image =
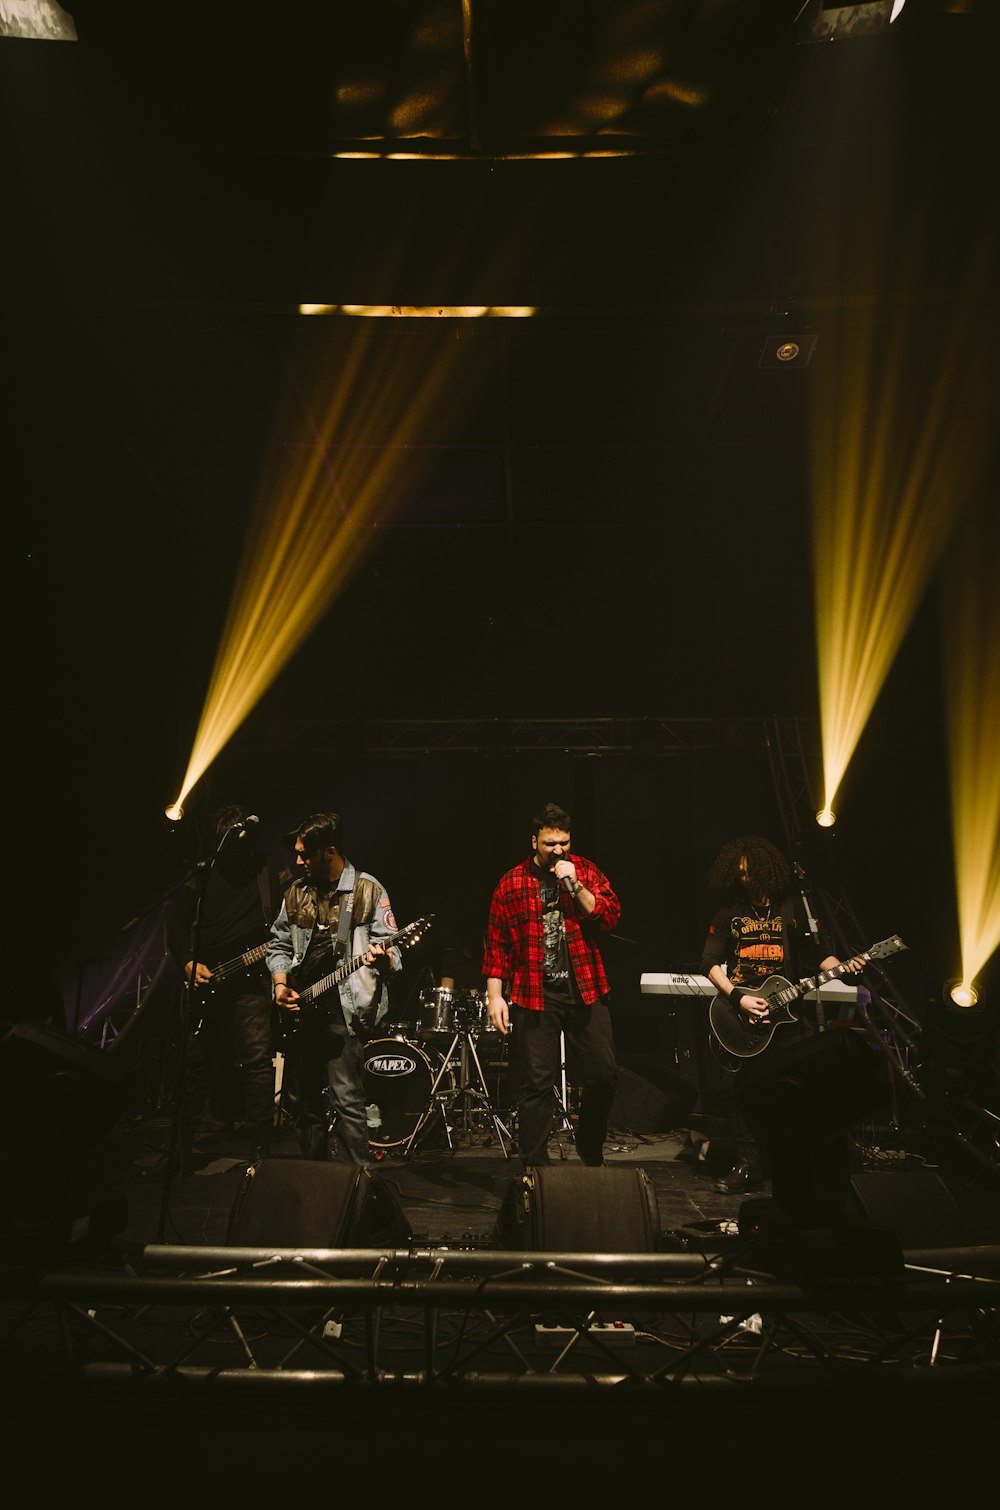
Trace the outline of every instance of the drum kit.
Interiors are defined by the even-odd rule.
[[[442,1130],[449,1150],[461,1143],[496,1139],[505,1157],[509,1158],[514,1134],[499,1113],[500,1089],[507,1066],[508,1040],[489,1023],[485,998],[479,990],[437,987],[420,992],[420,1012],[416,1025],[401,1026],[365,1045],[363,1070],[371,1146],[376,1150],[413,1154],[434,1129]],[[497,1073],[496,1095],[491,1095],[483,1061]]]

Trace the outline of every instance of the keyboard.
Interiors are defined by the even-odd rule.
[[[663,973],[645,973],[641,975],[640,987],[642,994],[714,997],[717,989],[706,976],[684,972],[667,972]],[[818,997],[821,1002],[834,1002],[844,1005],[856,1002],[857,988],[838,980],[825,983],[819,988]],[[805,1000],[815,1000],[818,994],[814,991],[808,994]]]
[[[640,986],[642,994],[659,994],[675,996],[702,996],[713,997],[716,993],[716,988],[706,976],[682,972],[668,972],[666,973],[645,973],[641,975]]]

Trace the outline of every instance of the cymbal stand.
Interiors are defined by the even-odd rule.
[[[560,1032],[560,1042],[559,1077],[558,1082],[552,1088],[558,1110],[558,1115],[554,1122],[553,1134],[559,1144],[561,1160],[566,1157],[562,1144],[562,1136],[568,1132],[572,1138],[574,1131],[572,1121],[569,1114],[569,1090],[567,1076],[565,1034]]]
[[[499,1116],[490,1095],[476,1047],[476,1034],[465,1027],[458,1027],[432,1085],[429,1101],[435,1102],[443,1117],[449,1149],[453,1149],[452,1130],[448,1115],[457,1100],[461,1097],[461,1131],[467,1142],[471,1140],[473,1131],[471,1119],[474,1106],[484,1111],[492,1122],[504,1157],[509,1159],[513,1138],[511,1132]],[[459,1083],[457,1088],[439,1095],[439,1088],[456,1057],[459,1065]],[[414,1129],[404,1148],[404,1158],[411,1154],[422,1130],[431,1124],[429,1116]],[[470,1074],[470,1061],[475,1073],[474,1083]]]
[[[560,1130],[573,1132],[572,1120],[569,1115],[569,1099],[567,1073],[565,1034],[560,1032],[560,1060],[559,1083],[553,1089],[560,1115]]]

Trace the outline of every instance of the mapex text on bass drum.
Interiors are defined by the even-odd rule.
[[[406,1143],[428,1118],[433,1110],[431,1092],[441,1065],[440,1056],[427,1052],[403,1038],[389,1037],[370,1041],[364,1048],[363,1080],[368,1114],[369,1143],[375,1148],[394,1148]]]

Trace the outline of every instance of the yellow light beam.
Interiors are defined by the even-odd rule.
[[[1000,664],[1000,606],[995,579],[1000,543],[1000,531],[985,512],[974,516],[951,552],[943,595],[945,696],[948,715],[948,750],[962,987],[968,989],[1000,944]]]
[[[956,270],[951,303],[932,319],[897,299],[890,327],[860,332],[848,354],[819,375],[812,433],[813,560],[825,811],[832,809],[856,746],[933,571],[983,472],[992,437],[992,374],[986,370],[980,297],[987,290],[992,238],[973,250],[968,266]],[[919,274],[920,241],[915,238],[908,257],[897,251],[883,273],[903,289]]]
[[[423,465],[446,401],[471,391],[475,374],[469,368],[468,349],[451,339],[445,326],[439,327],[435,338],[403,347],[374,346],[373,322],[360,321],[338,369],[322,359],[300,407],[315,419],[298,453],[298,465],[290,465],[288,450],[275,443],[262,478],[230,606],[184,778],[174,806],[178,808],[312,630],[371,545],[379,524],[386,524]]]

